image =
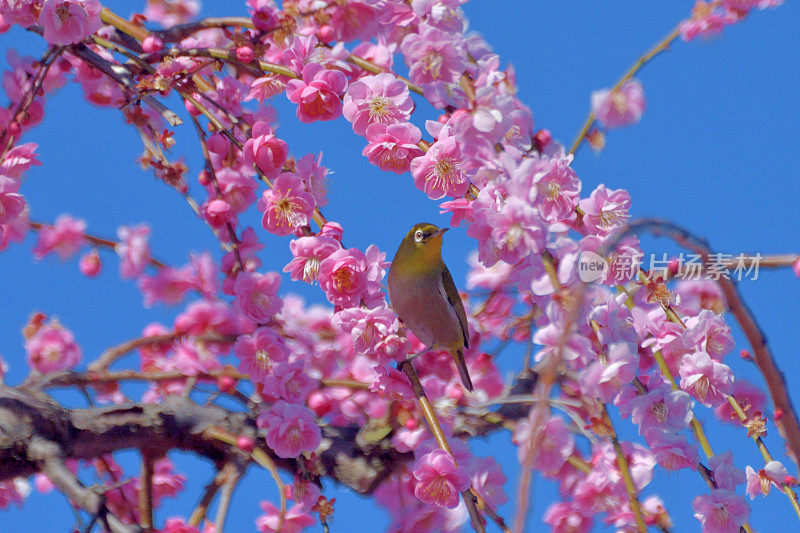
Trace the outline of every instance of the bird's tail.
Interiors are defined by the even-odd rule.
[[[468,391],[472,392],[474,389],[469,373],[462,347],[452,352],[453,359],[457,368],[462,382],[464,386]]]

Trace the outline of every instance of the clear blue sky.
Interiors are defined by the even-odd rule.
[[[598,156],[584,148],[574,164],[587,195],[598,183],[631,191],[634,217],[657,216],[672,219],[708,238],[718,251],[771,254],[800,251],[799,159],[795,147],[800,116],[800,3],[790,2],[778,9],[758,12],[712,41],[679,42],[640,73],[649,104],[640,125],[609,134],[607,148]],[[611,85],[632,62],[690,12],[693,1],[658,2],[508,1],[473,0],[464,7],[472,30],[481,32],[505,61],[515,64],[521,99],[532,108],[537,128],[547,127],[559,141],[570,143],[587,114],[590,91]],[[117,226],[148,221],[153,229],[151,244],[154,254],[172,264],[184,264],[190,251],[209,249],[220,255],[210,234],[180,198],[138,167],[135,160],[142,150],[136,133],[122,123],[119,113],[84,104],[79,87],[70,84],[49,100],[45,122],[23,139],[38,144],[43,165],[30,171],[22,189],[32,207],[32,219],[48,222],[65,211],[86,219],[92,233],[113,237]],[[62,265],[53,257],[37,263],[30,256],[31,239],[0,254],[0,352],[12,367],[7,382],[18,383],[25,373],[21,328],[34,309],[56,316],[75,333],[86,359],[96,357],[104,348],[134,337],[152,320],[170,324],[178,309],[159,307],[143,311],[137,288],[116,278],[117,261],[109,255],[100,279],[88,280],[78,272],[76,260]],[[280,133],[296,156],[324,151],[323,163],[333,171],[326,217],[344,224],[348,245],[363,248],[372,242],[391,255],[409,226],[422,220],[447,224],[436,205],[413,187],[409,175],[383,174],[359,155],[364,143],[343,120],[299,128],[288,102],[279,98]],[[786,270],[743,283],[740,289],[759,319],[793,391],[800,391],[800,366],[796,363],[799,341],[800,281]],[[666,500],[678,532],[699,530],[688,497],[706,490],[696,473],[667,474],[659,470],[644,495],[656,493]],[[6,530],[45,531],[52,524],[71,525],[73,516],[62,496],[33,494],[21,509],[5,513],[0,520]],[[332,531],[382,530],[389,520],[371,501],[329,486],[325,495],[338,498]],[[229,531],[252,530],[260,499],[276,497],[269,475],[253,468],[235,494]],[[170,456],[191,481],[183,496],[164,504],[157,517],[159,523],[172,514],[189,515],[211,473],[211,465],[180,455]],[[734,449],[737,466],[761,465],[756,449],[741,429],[719,428],[707,411],[697,408],[716,450]],[[752,526],[762,532],[783,531],[797,523],[785,497],[775,492],[766,500],[753,502]],[[507,493],[515,495],[518,469],[507,433],[471,444],[476,454],[497,456],[509,478]],[[462,230],[449,232],[444,252],[458,285],[463,285],[466,269],[463,261],[474,246]],[[45,47],[40,39],[17,29],[0,37],[1,57],[11,45],[37,57]],[[551,483],[536,478],[529,531],[538,531],[541,515],[555,494]],[[286,239],[268,238],[265,268],[280,270],[290,257]],[[186,154],[192,177],[201,167],[190,125],[177,133],[179,151]],[[243,2],[207,2],[203,15],[244,14]],[[509,349],[499,359],[500,368],[509,373],[520,366],[520,353]],[[319,290],[286,282],[283,288],[322,302]],[[739,376],[755,376],[747,364],[731,356],[730,364]],[[124,17],[135,2],[106,2]],[[783,446],[772,433],[766,440],[773,453],[780,455]],[[675,250],[659,241],[649,241],[651,251]],[[258,217],[253,213],[243,221],[258,228]],[[424,105],[417,119],[435,117]],[[509,505],[500,512],[510,520],[514,509]],[[624,435],[634,437],[626,423],[619,423]],[[132,452],[124,463],[136,465]],[[739,334],[736,352],[745,347]]]

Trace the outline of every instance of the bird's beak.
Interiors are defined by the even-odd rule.
[[[444,233],[450,229],[451,228],[442,228],[440,229],[432,235],[435,236],[441,237]]]

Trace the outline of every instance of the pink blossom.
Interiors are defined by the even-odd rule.
[[[715,455],[708,460],[708,468],[712,471],[714,480],[718,488],[728,490],[734,492],[737,486],[746,482],[748,479],[744,472],[733,465],[733,455],[731,451]]]
[[[171,462],[168,458],[162,458],[154,463],[154,474],[152,479],[154,504],[157,505],[165,497],[172,497],[182,490],[186,478],[182,475],[173,473],[173,466]],[[136,484],[137,491],[139,489],[140,481],[137,477]]]
[[[262,197],[257,204],[258,210],[263,213],[262,226],[270,232],[280,236],[293,234],[301,226],[307,225],[315,206],[313,198],[305,189],[299,176],[293,173],[287,172],[282,174],[273,182],[272,187],[264,192]]]
[[[256,199],[255,192],[257,188],[257,184],[255,180],[243,173],[227,167],[225,167],[216,171],[217,184],[223,199],[225,200],[234,215],[244,212]],[[209,190],[209,197],[213,197],[216,193],[212,185],[206,188]]]
[[[741,405],[750,405],[753,411],[764,412],[766,399],[764,394],[758,387],[746,380],[740,378],[733,381],[731,395],[734,396]],[[715,414],[720,421],[738,425],[741,424],[740,419],[729,402],[723,402],[715,408]]]
[[[338,250],[327,257],[320,263],[318,280],[329,301],[338,307],[348,307],[357,306],[368,290],[367,269],[367,259],[363,252],[355,248]]]
[[[709,407],[714,407],[723,402],[730,392],[734,377],[732,371],[728,366],[710,358],[706,351],[682,356],[679,373],[681,377],[680,387],[689,392],[701,403]]]
[[[671,433],[658,428],[652,428],[645,435],[646,442],[648,442],[658,464],[668,471],[676,471],[685,468],[696,469],[699,462],[698,449],[696,445],[689,443],[683,435]]]
[[[560,502],[549,506],[543,517],[544,522],[551,526],[552,533],[587,533],[591,530],[592,524],[592,516],[586,516],[576,504],[567,502]]]
[[[619,89],[615,90],[606,89],[593,92],[591,96],[591,106],[597,120],[606,128],[617,128],[629,125],[639,121],[645,107],[645,99],[641,84],[635,78],[625,81]]]
[[[244,100],[247,101],[254,99],[261,103],[278,94],[285,91],[286,83],[278,77],[274,75],[265,76],[257,78],[250,83],[250,91]]]
[[[43,28],[43,38],[54,45],[66,45],[79,42],[98,30],[102,24],[99,16],[102,6],[98,0],[45,0],[42,5],[42,9],[39,18],[39,23]]]
[[[177,332],[198,336],[203,333],[217,333],[223,335],[235,335],[240,333],[240,327],[229,307],[224,302],[203,300],[190,303],[183,313],[176,317],[174,327]]]
[[[425,503],[453,509],[459,504],[459,493],[468,489],[470,485],[470,478],[462,467],[456,465],[452,456],[443,450],[436,449],[416,459],[411,473],[416,481],[414,493],[419,500]]]
[[[235,301],[234,308],[245,317],[256,323],[263,324],[269,322],[282,306],[282,301],[277,295],[280,285],[280,275],[274,272],[270,272],[263,275],[244,271],[237,276],[234,286]]]
[[[149,21],[157,23],[165,27],[169,27],[187,22],[196,16],[199,12],[200,8],[200,4],[198,0],[148,0],[144,12],[145,15]]]
[[[692,403],[691,398],[685,391],[672,391],[665,383],[650,388],[648,393],[630,399],[625,406],[620,405],[621,414],[625,417],[629,412],[633,423],[640,426],[640,434],[646,434],[652,427],[668,431],[680,432],[687,427],[693,417],[691,409]]]
[[[144,296],[144,306],[150,307],[157,302],[162,302],[168,305],[172,305],[181,301],[186,293],[195,286],[195,278],[190,266],[179,269],[167,267],[158,270],[158,272],[152,276],[142,275],[139,279],[139,287]]]
[[[158,531],[161,533],[201,533],[198,527],[187,524],[183,517],[170,517],[165,520],[164,527]]]
[[[537,190],[534,200],[534,204],[537,208],[544,222],[553,223],[564,220],[574,220],[574,213],[579,201],[579,195],[581,188],[581,183],[574,171],[570,166],[572,161],[572,155],[561,156],[550,158],[543,158],[544,167],[537,171],[533,177],[533,183]]]
[[[707,2],[703,0],[698,0],[692,10],[692,18],[680,22],[680,33],[684,41],[689,41],[699,36],[708,37],[720,33],[726,26],[738,21],[738,16],[728,11],[720,10],[716,9],[713,2]]]
[[[471,485],[473,490],[489,504],[492,508],[496,509],[503,505],[509,500],[504,490],[504,486],[507,480],[499,463],[493,457],[485,457],[474,461],[470,468],[472,472],[471,478],[472,482]]]
[[[687,330],[684,335],[684,342],[688,345],[704,351],[715,360],[721,361],[726,354],[732,350],[735,344],[732,335],[731,329],[726,323],[723,317],[704,308],[697,316],[691,317],[685,321]]]
[[[580,201],[580,209],[584,212],[583,219],[583,224],[589,234],[594,235],[606,236],[615,229],[625,225],[630,217],[629,212],[631,204],[630,194],[624,190],[608,190],[601,183],[591,194],[589,198]]]
[[[498,259],[509,264],[515,264],[530,254],[539,254],[545,247],[546,231],[537,212],[525,201],[517,197],[513,196],[508,198],[499,211],[488,213],[487,222],[491,228],[491,242]]]
[[[316,205],[322,207],[328,204],[326,196],[326,177],[329,170],[321,164],[322,153],[319,153],[316,157],[312,154],[307,154],[295,162],[295,172],[301,177],[306,188],[313,197]]]
[[[287,84],[286,93],[290,102],[297,104],[297,117],[301,122],[308,123],[320,120],[332,120],[339,117],[342,112],[342,104],[341,97],[347,86],[347,80],[342,72],[335,70],[326,70],[320,63],[309,63],[303,67],[302,79],[292,79]]]
[[[708,279],[702,280],[680,280],[675,288],[675,292],[679,297],[678,308],[687,315],[698,315],[702,309],[707,309],[719,314],[726,310],[727,306],[725,299],[718,284],[715,281]]]
[[[574,452],[574,441],[570,432],[562,418],[552,415],[540,428],[533,428],[529,419],[522,420],[518,423],[513,436],[513,442],[519,446],[518,453],[518,458],[521,463],[551,475],[556,472],[563,466],[567,459]],[[531,449],[530,439],[535,439],[536,445]]]
[[[102,266],[97,249],[93,249],[81,257],[79,264],[79,268],[82,273],[88,277],[95,277],[100,273]]]
[[[25,143],[27,144],[17,145],[8,151],[3,158],[0,167],[0,173],[12,178],[18,179],[32,166],[38,166],[42,164],[37,158],[35,151],[38,146],[34,143]]]
[[[205,221],[213,228],[218,230],[226,226],[226,224],[233,224],[235,227],[236,221],[235,216],[228,202],[222,199],[213,199],[200,205],[200,214]]]
[[[467,61],[467,51],[463,38],[460,34],[446,32],[424,23],[419,25],[419,34],[413,33],[405,36],[400,47],[410,71],[410,78],[414,83],[423,84],[430,84],[434,82],[446,82],[453,83],[458,82],[466,67]]]
[[[28,355],[28,364],[37,371],[44,374],[70,369],[78,364],[81,358],[81,352],[71,332],[59,324],[58,320],[53,320],[39,328],[34,335],[26,341],[25,348]]]
[[[336,38],[344,43],[355,39],[367,40],[371,38],[375,33],[379,11],[363,2],[359,1],[349,1],[342,4],[335,4],[331,6],[330,13],[331,19],[329,24],[336,32]]]
[[[39,234],[36,246],[33,251],[35,258],[40,259],[50,253],[55,251],[62,260],[70,257],[76,253],[85,242],[86,221],[73,218],[69,215],[61,215],[57,218],[53,227],[44,226],[39,230]]]
[[[26,29],[37,22],[42,6],[44,0],[2,0],[0,3],[0,13],[8,24],[18,24]]]
[[[463,161],[461,147],[454,136],[445,136],[438,139],[423,156],[418,157],[411,161],[410,169],[416,186],[427,194],[429,198],[436,200],[445,196],[462,196],[468,189],[470,184],[469,175]]]
[[[388,335],[397,332],[398,324],[396,315],[387,306],[381,306],[371,309],[364,309],[357,307],[343,309],[334,315],[333,322],[351,335],[354,343],[354,348],[357,352],[368,355],[374,352],[381,341]]]
[[[369,144],[362,150],[362,155],[367,156],[372,164],[378,166],[381,170],[394,172],[400,174],[409,170],[412,162],[415,158],[421,157],[424,153],[418,145],[421,139],[421,131],[411,123],[387,124],[372,124],[367,127],[365,134]]]
[[[285,141],[275,136],[267,123],[259,120],[253,127],[251,137],[246,140],[242,149],[242,153],[245,161],[248,165],[257,165],[259,169],[271,178],[279,174],[282,166],[286,162],[288,151],[288,146]]]
[[[290,276],[293,281],[303,280],[308,283],[313,283],[317,281],[319,267],[322,261],[334,252],[341,249],[341,245],[334,238],[319,236],[309,236],[307,237],[301,237],[290,242],[290,249],[294,258],[284,267],[283,272],[290,272]]]
[[[701,522],[703,533],[734,533],[749,520],[750,509],[744,498],[724,489],[717,489],[708,494],[704,494],[696,497],[692,505],[695,512],[695,517]]]
[[[266,443],[280,458],[291,458],[296,457],[305,452],[313,452],[321,442],[321,432],[315,421],[314,413],[306,407],[289,404],[282,400],[279,400],[267,410],[260,414],[257,421],[258,427],[266,430]]]
[[[782,463],[773,460],[766,463],[763,469],[759,469],[757,472],[748,465],[746,467],[746,493],[752,499],[760,495],[768,495],[773,485],[782,490],[788,476],[788,471]]]
[[[370,385],[370,391],[377,394],[383,399],[391,401],[396,401],[415,398],[408,379],[404,373],[391,366],[380,364],[375,367],[375,376]]]
[[[380,124],[387,125],[401,123],[406,123],[414,106],[407,84],[388,73],[382,73],[377,75],[361,77],[358,81],[351,83],[343,100],[343,113],[345,118],[353,124],[353,129],[356,134],[366,136],[367,127],[373,124]]]
[[[0,510],[7,509],[11,503],[21,506],[25,497],[30,493],[30,485],[27,480],[19,477],[0,482]]]
[[[19,186],[19,182],[11,178],[0,174],[0,225],[12,221],[22,213],[26,205],[23,196],[17,193]]]
[[[311,392],[319,387],[317,380],[312,379],[308,374],[302,361],[297,360],[293,362],[278,365],[275,370],[275,388],[268,380],[264,388],[265,397],[275,396],[288,402],[294,404],[304,404]],[[268,388],[275,389],[269,392]]]
[[[303,504],[298,503],[287,509],[285,514],[281,520],[280,511],[275,505],[267,501],[265,501],[260,504],[264,514],[260,516],[256,519],[256,526],[260,533],[276,533],[279,531],[282,533],[299,533],[305,529],[314,525],[316,521],[311,515],[307,513]]]
[[[583,372],[580,379],[582,392],[587,395],[595,396],[606,402],[612,402],[616,396],[622,389],[623,385],[631,382],[637,374],[639,359],[636,346],[625,342],[616,342],[609,345],[607,351],[607,360],[603,362],[595,361]]]
[[[147,266],[151,259],[149,246],[147,240],[151,231],[147,225],[143,224],[132,227],[123,226],[118,229],[117,233],[121,242],[115,247],[115,251],[121,257],[120,270],[120,276],[124,278],[135,278],[142,274],[143,270]]]
[[[260,327],[250,335],[243,335],[237,338],[233,351],[240,361],[238,367],[239,371],[250,376],[253,382],[264,383],[267,377],[274,373],[274,368],[279,364],[288,361],[289,352],[282,338],[277,335],[271,328]]]
[[[450,224],[451,227],[459,227],[462,223],[466,223],[468,226],[473,220],[472,201],[464,198],[458,198],[454,200],[443,202],[439,205],[440,209],[439,213],[443,214],[448,212],[452,213]]]

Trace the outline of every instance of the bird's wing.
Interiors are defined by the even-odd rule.
[[[442,274],[442,283],[449,303],[455,311],[459,321],[463,335],[464,341],[464,346],[468,349],[469,335],[468,324],[465,309],[451,274],[445,265],[443,265]]]

